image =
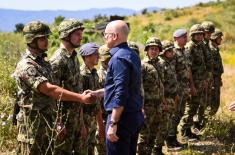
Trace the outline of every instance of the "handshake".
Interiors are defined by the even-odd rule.
[[[82,100],[85,104],[89,104],[99,101],[103,98],[104,94],[104,89],[101,89],[93,91],[91,90],[85,90],[82,94]]]

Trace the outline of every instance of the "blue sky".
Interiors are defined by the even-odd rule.
[[[168,8],[172,8],[188,6],[199,3],[200,2],[207,2],[211,0],[1,0],[0,4],[0,8],[14,9],[25,10],[59,10],[57,9],[64,10],[83,10],[93,8],[105,8],[116,7],[129,8],[137,10],[140,10],[147,7],[155,7]]]

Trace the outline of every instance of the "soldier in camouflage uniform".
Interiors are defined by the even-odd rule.
[[[160,55],[162,59],[159,62],[160,65],[162,69],[162,71],[164,75],[163,83],[165,92],[164,92],[168,105],[169,120],[168,125],[168,136],[166,140],[166,143],[169,150],[174,149],[180,149],[181,147],[180,143],[177,141],[176,136],[177,126],[175,126],[176,118],[177,106],[179,98],[178,91],[178,84],[176,70],[176,62],[174,48],[174,44],[170,41],[166,40],[162,42],[162,49],[163,49]]]
[[[198,136],[191,132],[191,128],[193,121],[193,116],[197,114],[198,108],[204,104],[203,99],[203,94],[206,87],[206,80],[207,76],[205,60],[202,43],[203,39],[204,30],[202,26],[199,24],[195,24],[190,28],[190,32],[191,40],[187,43],[186,48],[188,51],[190,55],[192,65],[191,66],[192,75],[194,87],[196,88],[196,93],[192,94],[192,98],[191,99],[186,105],[185,113],[182,119],[181,128],[182,126],[181,133],[182,135],[185,140],[193,140],[198,139]]]
[[[80,42],[82,39],[82,34],[84,29],[83,24],[79,21],[75,19],[69,19],[61,22],[58,28],[59,32],[59,37],[61,40],[60,48],[55,51],[50,60],[51,66],[52,64],[52,69],[56,79],[56,83],[62,87],[69,90],[76,92],[83,92],[83,86],[82,77],[80,73],[80,64],[75,49],[80,46]],[[72,154],[73,151],[75,155],[76,154],[88,154],[85,146],[86,136],[85,134],[86,132],[83,120],[83,114],[81,105],[76,104],[71,101],[69,105],[67,102],[59,102],[58,107],[59,108],[60,120],[59,120],[63,126],[65,126],[66,131],[66,135],[56,141],[55,145],[56,145],[56,155],[65,154]]]
[[[220,105],[220,91],[222,84],[222,80],[221,75],[222,75],[224,71],[223,67],[222,60],[219,50],[218,46],[221,44],[223,34],[221,30],[217,29],[216,29],[214,33],[212,33],[211,37],[210,48],[212,52],[214,62],[213,65],[213,75],[214,81],[212,94],[211,109],[210,114],[211,116],[215,115],[218,110],[218,109]]]
[[[142,61],[142,76],[144,95],[144,105],[145,121],[143,129],[140,131],[137,151],[139,155],[159,154],[163,154],[162,151],[162,146],[164,145],[164,141],[166,137],[167,131],[167,113],[163,112],[166,110],[166,104],[164,96],[164,89],[161,78],[160,71],[160,67],[158,63],[159,59],[158,60],[158,55],[162,48],[160,40],[156,37],[152,37],[147,40],[145,48],[146,54],[145,58]],[[164,101],[164,105],[163,102],[161,102]]]
[[[20,107],[20,111],[17,115],[17,120],[18,134],[17,139],[19,143],[19,150],[17,150],[17,154],[24,155],[37,155],[52,154],[53,147],[51,141],[59,135],[55,134],[52,130],[56,128],[53,124],[55,116],[56,104],[55,99],[68,100],[73,101],[92,102],[90,95],[83,95],[74,93],[52,84],[56,83],[52,73],[51,66],[48,62],[44,60],[48,45],[48,37],[51,33],[49,27],[45,24],[39,21],[34,21],[29,23],[24,27],[23,32],[24,37],[27,44],[27,48],[22,58],[17,65],[17,66],[13,75],[16,80],[18,88],[18,93],[19,99],[18,103]]]
[[[104,86],[107,73],[108,63],[111,57],[110,53],[109,52],[110,49],[106,46],[108,45],[101,45],[99,49],[100,59],[99,59],[101,63],[100,67],[98,71],[99,79],[100,87],[103,88]]]
[[[168,135],[169,141],[172,145],[177,147],[182,145],[178,143],[177,138],[177,127],[184,113],[185,109],[186,102],[190,99],[190,90],[193,92],[195,90],[189,89],[194,87],[190,87],[190,86],[192,82],[191,63],[189,53],[186,51],[185,46],[187,42],[187,31],[184,29],[177,29],[174,33],[173,35],[174,39],[174,45],[176,64],[175,68],[177,76],[178,86],[178,90],[179,100],[174,100],[177,102],[177,106],[175,116],[173,119],[174,122],[172,123],[173,127],[169,129],[169,131]]]
[[[194,126],[199,130],[203,129],[206,124],[207,120],[208,120],[210,108],[211,102],[211,98],[213,79],[213,74],[212,76],[213,68],[213,60],[212,53],[209,46],[209,43],[211,35],[214,32],[215,28],[215,27],[213,23],[209,21],[205,21],[201,24],[204,29],[204,39],[202,43],[202,44],[204,48],[204,53],[206,66],[207,76],[207,87],[205,88],[204,99],[203,98],[204,103],[202,106],[201,104],[198,110],[198,122],[194,122]]]
[[[100,155],[105,155],[105,127],[103,122],[101,106],[99,101],[98,100],[95,104],[83,107],[83,116],[85,125],[88,132],[87,142],[88,152],[89,155],[97,154]],[[84,63],[81,67],[81,74],[83,77],[83,89],[85,90],[89,89],[90,90],[96,90],[100,89],[99,80],[99,79],[96,68],[94,67],[98,64],[99,56],[99,51],[98,53],[99,46],[93,43],[87,43],[82,46],[81,47],[79,52],[82,57],[84,61]],[[95,146],[96,148],[96,153],[95,152]],[[96,132],[97,130],[97,134],[96,136]]]
[[[139,57],[140,54],[139,47],[137,43],[135,42],[128,42],[128,46],[135,52],[136,52],[136,53]]]

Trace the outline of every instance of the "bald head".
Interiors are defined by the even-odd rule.
[[[106,30],[112,31],[112,32],[117,34],[119,35],[119,39],[122,41],[125,41],[126,43],[129,32],[129,29],[127,25],[124,21],[120,20],[116,20],[111,22],[106,26]]]

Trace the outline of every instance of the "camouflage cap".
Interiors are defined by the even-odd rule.
[[[194,34],[204,33],[204,29],[200,24],[197,24],[193,25],[190,29],[190,36],[192,36]]]
[[[44,23],[40,21],[32,21],[25,25],[24,29],[23,27],[23,32],[24,38],[26,43],[32,43],[32,41],[36,38],[45,36],[49,36],[51,33],[49,26]]]
[[[162,52],[159,53],[159,55],[163,55],[166,51],[173,49],[174,49],[174,43],[168,40],[164,40],[163,42],[162,40]]]
[[[84,30],[83,23],[82,24],[79,20],[71,18],[72,19],[68,19],[61,22],[58,28],[59,32],[59,38],[61,39],[66,37],[70,35],[69,34],[75,30],[79,29]]]
[[[148,39],[145,44],[145,49],[143,50],[147,51],[147,48],[150,46],[158,46],[160,51],[162,51],[162,45],[160,39],[156,37],[152,37]]]
[[[218,37],[222,37],[223,35],[222,31],[219,29],[215,29],[215,32],[211,34],[211,39],[214,40],[218,38]]]
[[[140,53],[138,44],[135,42],[131,42],[133,41],[129,42],[128,41],[128,46],[138,54]]]
[[[100,61],[102,62],[107,60],[111,58],[111,56],[109,52],[111,50],[106,46],[108,45],[102,45],[101,47],[100,45],[99,51],[98,49],[100,56]]]
[[[213,23],[210,21],[205,21],[203,22],[202,22],[201,26],[203,27],[205,32],[209,32],[213,33],[215,31],[215,27]]]

